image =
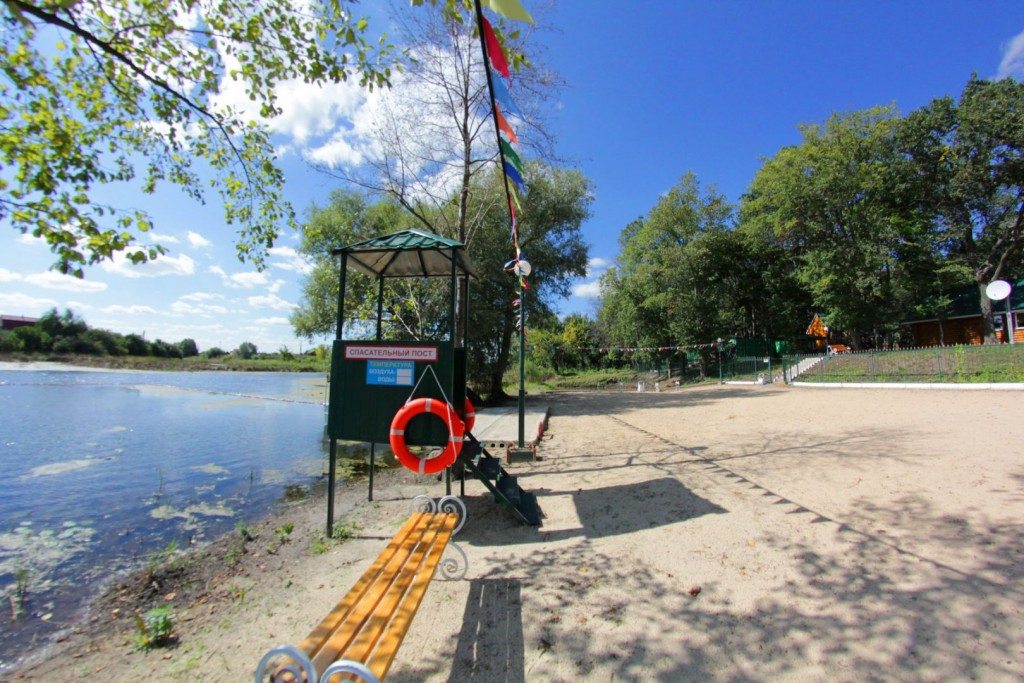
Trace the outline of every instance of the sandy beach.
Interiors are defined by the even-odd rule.
[[[536,493],[545,518],[541,529],[519,526],[475,481],[467,484],[468,521],[458,539],[470,558],[466,580],[434,580],[388,677],[394,681],[430,681],[1024,679],[1024,493],[1024,393],[798,389],[781,386],[705,386],[660,393],[559,394],[548,398],[552,413],[538,461],[510,465],[523,487]],[[227,538],[191,556],[186,568],[153,577],[144,603],[139,583],[114,588],[44,660],[16,675],[28,678],[98,675],[105,680],[249,681],[260,656],[273,645],[299,642],[351,586],[406,517],[415,494],[443,495],[443,484],[400,470],[378,477],[376,502],[366,502],[365,482],[353,482],[339,493],[338,514],[352,538],[316,546],[324,521],[323,495],[284,507],[259,525],[240,558]],[[133,651],[131,609],[164,602],[173,605],[178,643],[146,653]],[[296,526],[285,542],[273,532],[287,521]]]

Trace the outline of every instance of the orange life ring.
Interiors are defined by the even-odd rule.
[[[464,423],[466,432],[471,432],[473,427],[475,424],[475,408],[467,395],[464,402],[463,412],[461,417]]]
[[[392,450],[403,466],[421,474],[434,474],[440,472],[453,463],[461,452],[465,427],[463,422],[450,404],[442,400],[427,398],[419,398],[405,404],[395,415],[391,424],[389,441]],[[405,441],[405,429],[409,421],[414,417],[426,413],[434,415],[444,420],[449,430],[448,444],[439,455],[431,458],[421,458],[411,453]]]

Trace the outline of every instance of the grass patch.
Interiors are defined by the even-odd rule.
[[[799,381],[827,383],[1024,383],[1024,345],[1003,345],[973,346],[965,345],[897,351],[851,353],[828,357],[799,377]]]

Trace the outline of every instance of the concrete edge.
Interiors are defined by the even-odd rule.
[[[833,388],[901,389],[944,390],[960,390],[969,391],[976,390],[1017,391],[1024,391],[1024,383],[896,383],[856,383],[800,382],[791,382],[789,386],[804,387]]]

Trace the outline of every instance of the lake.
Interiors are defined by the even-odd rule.
[[[323,375],[306,373],[0,371],[0,673],[28,649],[44,644],[48,636],[75,623],[87,603],[115,573],[137,567],[171,543],[183,548],[232,530],[237,523],[261,518],[276,501],[316,482],[325,469],[324,406]],[[21,588],[25,597],[21,616],[14,618]]]

